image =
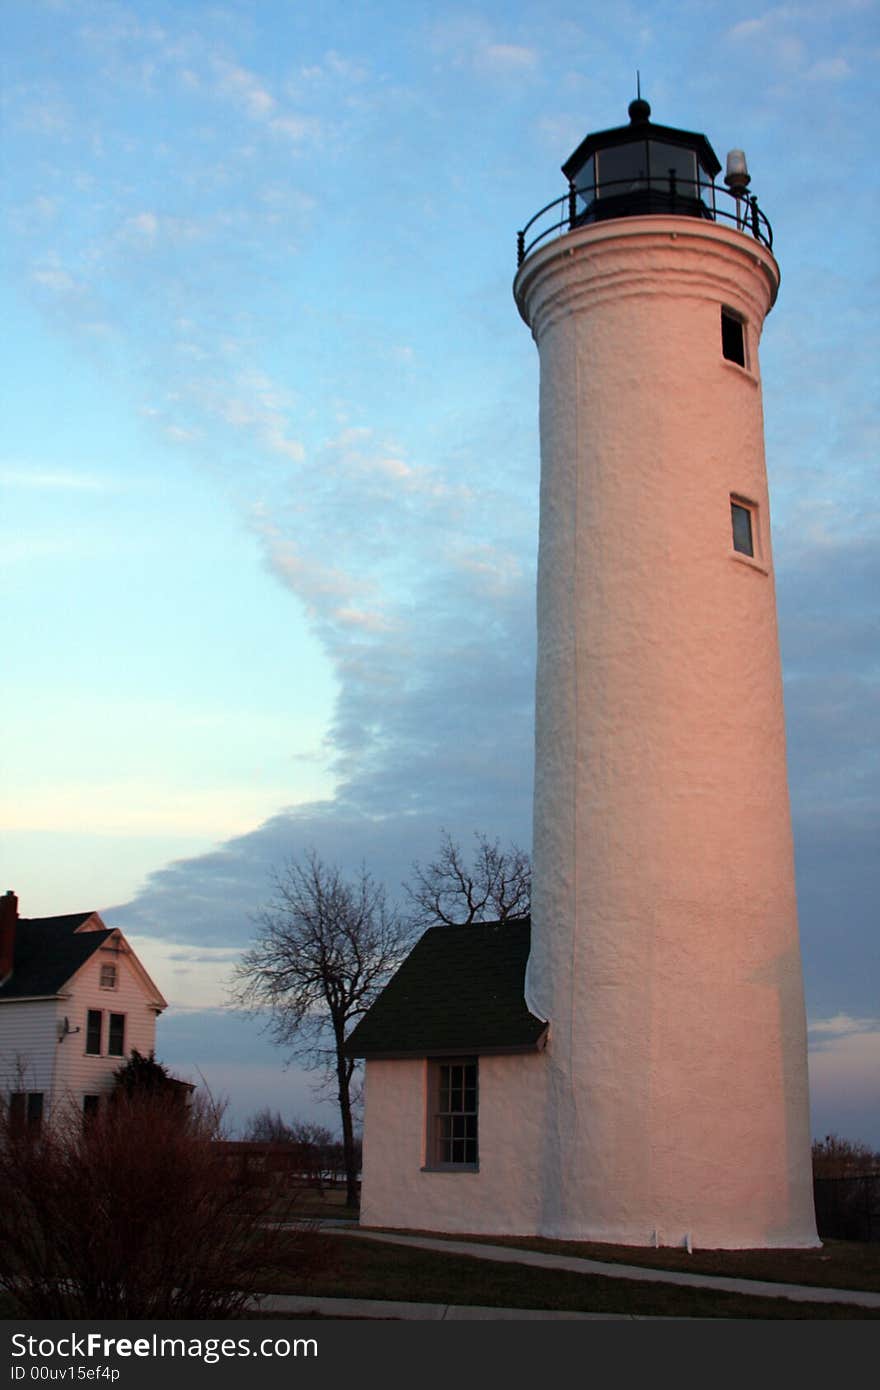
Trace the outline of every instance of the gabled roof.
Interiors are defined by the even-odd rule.
[[[425,933],[346,1041],[345,1052],[351,1057],[392,1058],[529,1051],[541,1047],[548,1025],[527,1011],[523,990],[530,938],[529,918],[514,921],[431,928]]]
[[[93,911],[38,919],[18,918],[15,930],[15,952],[12,974],[0,988],[0,1003],[12,999],[55,995],[103,943],[115,933],[111,929],[79,930],[93,917],[101,921]]]

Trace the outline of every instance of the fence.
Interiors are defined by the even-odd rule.
[[[824,1177],[813,1179],[818,1232],[820,1237],[864,1241],[880,1241],[880,1173],[832,1178]]]

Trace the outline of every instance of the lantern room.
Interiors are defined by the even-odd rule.
[[[651,123],[649,103],[640,97],[629,103],[630,124],[588,135],[562,167],[575,196],[575,225],[624,216],[655,214],[674,214],[715,218],[714,179],[722,167],[706,136]]]

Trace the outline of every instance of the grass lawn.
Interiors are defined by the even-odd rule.
[[[450,1235],[421,1232],[435,1239],[463,1240],[567,1255],[605,1262],[640,1266],[650,1268],[834,1288],[880,1292],[880,1242],[866,1243],[843,1241],[826,1241],[821,1248],[813,1250],[698,1250],[690,1254],[679,1248],[655,1249],[582,1242],[573,1242],[527,1237],[501,1237]]]
[[[773,1319],[878,1319],[880,1310],[841,1304],[814,1304],[656,1283],[509,1264],[347,1236],[342,1225],[337,1231],[315,1231],[307,1240],[308,1255],[291,1248],[288,1272],[267,1282],[261,1292],[514,1308],[560,1310],[653,1317]],[[516,1237],[448,1236],[457,1239],[573,1255],[605,1262],[818,1286],[880,1291],[880,1245],[830,1240],[819,1250],[697,1251],[690,1255],[682,1249],[649,1249]],[[307,1187],[298,1194],[293,1214],[305,1222],[336,1217],[356,1219],[357,1213],[346,1206],[344,1188],[327,1188],[323,1194]],[[10,1300],[0,1295],[0,1319],[16,1317]]]
[[[784,1319],[880,1319],[880,1311],[847,1305],[812,1304],[651,1283],[521,1266],[364,1240],[338,1232],[322,1237],[322,1264],[312,1273],[295,1274],[276,1284],[272,1292],[334,1297],[382,1299],[452,1304],[609,1313],[649,1316]]]

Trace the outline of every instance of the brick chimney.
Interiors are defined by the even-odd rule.
[[[8,890],[0,899],[0,983],[4,982],[12,973],[14,960],[16,929],[18,918],[18,900],[14,891]]]

